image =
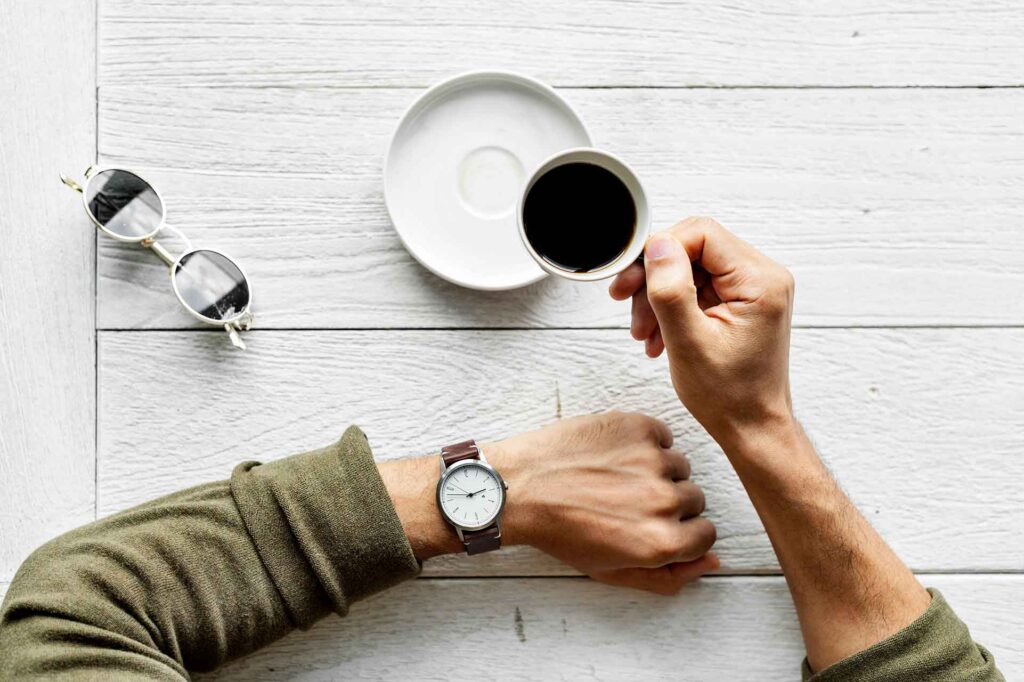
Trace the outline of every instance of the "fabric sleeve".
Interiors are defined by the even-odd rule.
[[[907,627],[888,638],[813,675],[806,658],[801,668],[804,682],[928,682],[937,681],[978,682],[1001,682],[1005,679],[996,668],[992,654],[983,647],[973,641],[966,625],[958,618],[939,591],[929,588],[932,601],[925,613]]]
[[[116,679],[183,680],[189,672],[209,670],[272,642],[296,628],[306,628],[332,611],[344,616],[352,603],[415,576],[420,570],[362,432],[353,426],[332,446],[262,465],[249,461],[236,467],[230,480],[208,484],[163,497],[70,532],[42,546],[27,559],[12,580],[0,613],[0,679]]]

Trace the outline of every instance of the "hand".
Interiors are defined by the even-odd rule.
[[[651,236],[645,248],[645,266],[633,265],[614,281],[609,292],[617,299],[633,298],[632,335],[646,344],[648,355],[655,357],[667,350],[673,384],[683,404],[723,447],[761,519],[793,595],[812,670],[821,670],[890,636],[920,617],[932,598],[841,491],[792,414],[788,362],[794,282],[790,273],[708,218],[688,218],[664,233]]]
[[[701,516],[706,502],[702,490],[689,480],[690,464],[680,452],[671,449],[673,435],[664,423],[643,415],[612,412],[561,421],[538,430],[482,447],[488,459],[509,482],[508,502],[504,514],[503,528],[506,544],[530,544],[602,582],[674,595],[686,583],[718,567],[718,559],[708,551],[716,540],[715,525]]]
[[[787,425],[792,422],[788,363],[794,283],[791,273],[709,218],[688,218],[664,233],[653,234],[645,248],[645,266],[635,264],[618,276],[609,289],[612,297],[618,300],[633,297],[631,334],[645,343],[648,356],[657,357],[667,348],[672,381],[681,402],[728,452],[731,444],[772,424]]]

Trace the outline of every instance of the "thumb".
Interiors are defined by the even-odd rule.
[[[685,342],[701,326],[708,323],[699,306],[691,262],[682,244],[670,233],[656,233],[645,244],[645,266],[648,299],[657,318],[664,340],[669,348],[678,343]]]

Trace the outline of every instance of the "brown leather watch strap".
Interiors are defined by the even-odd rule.
[[[486,529],[478,531],[464,531],[464,544],[467,555],[473,555],[499,549],[501,545],[500,533],[497,526],[492,526]]]
[[[495,550],[501,548],[500,530],[496,524],[487,528],[477,531],[463,531],[463,542],[468,556]],[[480,459],[480,451],[474,440],[470,439],[459,443],[443,447],[441,451],[441,456],[446,468],[457,462],[469,459]]]
[[[441,450],[441,455],[446,467],[450,466],[456,462],[468,459],[479,459],[480,452],[474,440],[470,439],[459,443],[443,447]]]

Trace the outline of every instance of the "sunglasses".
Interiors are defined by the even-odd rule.
[[[241,349],[246,347],[238,332],[251,328],[254,316],[250,309],[252,297],[250,284],[241,267],[221,252],[209,249],[194,249],[189,241],[180,231],[165,224],[164,203],[157,190],[135,173],[122,169],[90,166],[84,173],[86,180],[84,187],[62,173],[61,179],[64,184],[82,194],[85,211],[98,229],[118,241],[138,244],[151,250],[169,266],[172,287],[180,303],[192,316],[205,323],[225,328],[234,346]],[[186,246],[184,252],[176,258],[156,239],[163,231],[174,233]]]

